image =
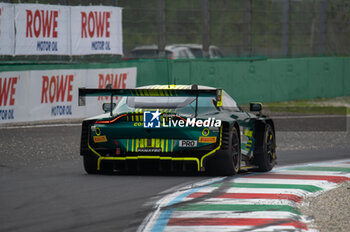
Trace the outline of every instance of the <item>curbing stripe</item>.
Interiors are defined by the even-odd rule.
[[[289,179],[287,183],[285,179],[269,179],[249,178],[241,179],[243,178],[236,178],[233,183],[250,183],[269,184],[283,184],[302,185],[310,185],[318,187],[324,190],[330,189],[335,187],[338,184],[322,180],[299,180]]]
[[[298,214],[300,214],[299,210],[295,207],[294,207],[287,205],[261,205],[241,204],[190,204],[182,206],[181,206],[175,209],[178,211],[230,211],[234,212],[249,211],[284,211],[293,213]]]
[[[231,182],[234,183],[256,183],[275,184],[287,184],[306,185],[311,185],[323,188],[330,185],[336,185],[335,183],[331,183],[327,181],[323,180],[296,180],[292,179],[288,180],[288,183],[286,183],[286,180],[282,179],[262,179],[251,177],[253,178],[244,178],[246,179],[238,178]]]
[[[259,205],[288,205],[293,207],[297,207],[297,202],[292,201],[288,200],[272,199],[234,199],[228,198],[224,199],[220,198],[210,198],[197,203],[196,204],[214,204],[218,205],[222,204],[231,205],[252,205],[250,204]]]
[[[232,183],[232,185],[231,186],[235,188],[270,188],[289,189],[297,189],[304,190],[310,192],[316,192],[322,190],[322,188],[316,186],[310,185],[303,185],[285,184],[270,184],[252,183]],[[221,184],[215,184],[214,187],[220,187]]]
[[[174,208],[168,208],[170,209],[165,209],[160,215],[156,223],[152,229],[152,232],[155,232],[164,231],[165,228],[174,210]],[[199,189],[200,188],[195,188],[180,195],[171,201],[170,201],[168,205],[172,205],[177,203],[181,201],[181,200],[189,195],[194,192],[198,191]]]
[[[239,199],[272,199],[287,200],[296,202],[300,202],[303,198],[299,196],[291,194],[283,194],[255,193],[219,193],[221,194],[214,197],[216,198],[220,198]],[[209,193],[201,192],[197,192],[188,196],[188,198],[196,198],[204,196],[208,194]]]
[[[284,167],[268,173],[260,173],[223,179],[226,185],[209,183],[205,185],[189,186],[188,190],[165,197],[168,201],[159,208],[157,212],[143,229],[137,231],[153,231],[178,232],[187,231],[196,232],[257,231],[261,232],[274,231],[318,231],[313,229],[308,229],[307,224],[309,220],[301,214],[298,208],[305,196],[315,196],[327,190],[337,187],[337,184],[350,180],[350,160],[341,161]]]
[[[199,214],[197,211],[175,211],[172,216],[174,218],[228,218],[266,218],[287,219],[294,219],[303,220],[302,216],[293,213],[281,211],[273,212],[274,211],[263,212],[259,211],[247,212],[238,212],[232,213],[232,211],[204,211]]]
[[[299,221],[288,219],[284,219],[262,218],[259,219],[255,218],[238,218],[240,219],[232,218],[170,218],[168,225],[171,226],[204,226],[202,225],[211,226],[215,226],[219,225],[224,226],[249,226],[262,227],[272,225],[291,226],[295,228],[300,229],[306,230],[308,226],[304,223]]]
[[[272,189],[266,188],[261,188],[257,189],[251,188],[229,188],[225,191],[228,193],[263,193],[282,194],[291,194],[299,196],[303,196],[301,197],[311,193],[306,191],[297,189],[288,189],[270,188]],[[218,189],[215,187],[207,187],[202,189],[201,188],[201,192],[212,192]]]
[[[296,228],[292,226],[267,226],[262,228],[260,227],[255,228],[251,226],[170,226],[166,228],[165,232],[189,232],[187,231],[194,232],[235,232],[233,231],[242,232],[292,232],[290,231],[297,232],[303,232],[307,231],[309,232],[313,231],[309,229],[308,230],[298,229],[296,231]]]

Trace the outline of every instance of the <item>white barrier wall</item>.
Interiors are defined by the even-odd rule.
[[[103,102],[109,102],[109,98],[87,97],[86,106],[78,106],[78,87],[93,88],[105,88],[106,84],[112,84],[113,88],[136,88],[136,82],[137,68],[132,68],[110,69],[78,69],[56,70],[27,71],[13,72],[0,72],[0,123],[25,122],[43,120],[47,120],[77,118],[87,117],[103,113],[102,108]]]
[[[14,4],[0,3],[0,51],[0,55],[14,55],[15,39],[14,16]]]
[[[123,54],[122,47],[122,8],[109,6],[69,6],[55,5],[33,4],[14,4],[0,3],[0,55],[76,55],[99,54]]]

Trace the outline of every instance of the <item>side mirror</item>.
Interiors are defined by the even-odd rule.
[[[105,113],[111,112],[116,106],[116,102],[115,104],[114,102],[112,106],[111,103],[103,103],[102,108],[103,109]]]
[[[255,112],[261,112],[262,108],[262,103],[250,103],[250,111]]]

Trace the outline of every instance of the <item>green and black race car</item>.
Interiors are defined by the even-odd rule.
[[[141,170],[164,171],[189,171],[206,172],[217,175],[232,175],[243,169],[253,168],[260,171],[270,171],[276,163],[276,142],[274,124],[270,118],[261,114],[262,105],[258,103],[250,103],[250,111],[255,113],[244,112],[230,96],[223,90],[204,86],[190,85],[153,85],[134,89],[79,89],[79,102],[84,103],[85,96],[109,96],[112,102],[103,104],[105,114],[86,119],[82,124],[81,147],[81,154],[84,160],[84,166],[87,173],[92,174],[108,171],[136,171]],[[113,104],[113,99],[119,95],[118,101]]]

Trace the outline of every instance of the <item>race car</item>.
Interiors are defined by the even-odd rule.
[[[105,114],[86,119],[82,122],[81,145],[80,153],[83,157],[85,171],[89,174],[94,174],[115,171],[141,171],[146,170],[159,172],[168,171],[185,171],[204,172],[216,175],[232,175],[244,169],[254,169],[260,171],[270,171],[276,163],[276,140],[273,120],[261,113],[262,103],[250,103],[250,112],[244,112],[237,104],[224,90],[210,87],[194,85],[154,85],[131,89],[91,89],[79,88],[79,102],[82,106],[87,96],[109,96],[110,102],[102,104]],[[118,101],[114,102],[117,95]]]

